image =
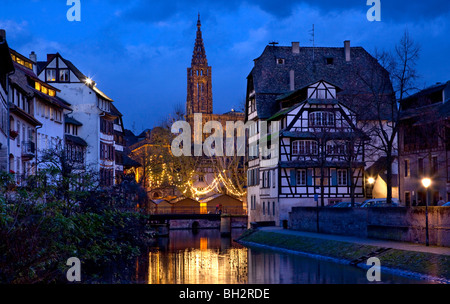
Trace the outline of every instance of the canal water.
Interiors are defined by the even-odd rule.
[[[244,230],[234,229],[231,237],[225,238],[221,237],[219,230],[179,230],[171,231],[168,238],[158,238],[147,254],[136,261],[136,276],[133,280],[138,283],[157,284],[364,284],[371,283],[366,278],[366,271],[357,267],[335,263],[299,255],[257,248],[247,248],[233,241]],[[394,283],[405,284],[426,282],[405,277],[382,273],[381,277],[382,283]]]

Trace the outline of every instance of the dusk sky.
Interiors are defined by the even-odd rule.
[[[170,1],[126,0],[81,0],[81,22],[69,22],[66,17],[67,9],[66,0],[0,0],[0,28],[6,29],[9,46],[27,56],[33,51],[37,52],[38,60],[45,60],[47,53],[59,53],[74,63],[82,72],[96,81],[99,88],[114,100],[117,107],[124,115],[125,127],[138,132],[156,125],[178,104],[184,107],[186,99],[187,69],[190,65],[195,38],[197,14],[201,14],[203,36],[209,65],[212,66],[214,113],[228,112],[231,108],[242,109],[245,97],[246,79],[252,68],[253,60],[259,56],[270,41],[278,41],[280,46],[290,45],[292,41],[299,41],[301,46],[312,46],[311,27],[315,24],[315,42],[317,46],[329,46],[342,47],[344,40],[351,40],[351,46],[361,46],[371,53],[376,49],[391,50],[407,29],[415,41],[421,45],[421,57],[417,67],[420,75],[419,83],[420,87],[450,80],[450,1],[381,1],[381,22],[369,22],[366,17],[367,9],[366,0],[337,1],[333,0],[319,1],[265,0],[261,1],[213,0],[174,0]]]

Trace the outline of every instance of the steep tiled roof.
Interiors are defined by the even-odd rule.
[[[421,96],[429,95],[436,92],[444,90],[447,86],[450,86],[450,81],[449,81],[445,83],[437,83],[426,88],[409,96],[408,97],[403,99],[402,103],[406,102],[406,103],[410,100],[418,97]]]
[[[1,38],[0,39],[1,40],[0,45],[0,74],[1,72],[4,76],[5,75],[10,72],[14,71],[13,61],[12,61],[10,53],[10,50],[6,41]]]
[[[83,124],[77,120],[72,117],[71,117],[67,115],[65,115],[65,122],[66,124],[70,124],[78,126],[82,126]]]
[[[111,112],[113,115],[122,117],[124,115],[113,105],[115,104],[111,104]]]
[[[51,55],[50,54],[48,58],[49,60],[45,62],[41,62],[43,61],[37,63],[38,70],[38,74],[40,74],[55,57],[59,57],[66,65],[75,75],[80,81],[84,83],[84,82],[89,78],[85,75],[70,61],[61,56],[58,52],[57,54]],[[103,92],[99,89],[94,85],[90,86],[93,91],[100,97],[108,101],[112,102],[114,101]]]
[[[123,152],[119,152],[122,154],[123,160],[123,165],[125,168],[129,168],[136,167],[134,168],[141,167],[143,166],[138,162],[132,159],[124,153]]]
[[[379,91],[388,94],[392,93],[392,87],[389,80],[389,73],[362,47],[351,47],[351,59],[348,63],[345,58],[345,47],[300,47],[298,53],[293,52],[292,47],[278,46],[266,46],[262,55],[255,60],[255,65],[248,77],[249,84],[254,87],[256,95],[256,104],[258,116],[263,119],[270,117],[280,109],[275,99],[281,95],[290,92],[290,71],[294,70],[294,80],[295,90],[302,88],[309,84],[322,79],[335,85],[342,89],[341,95],[370,95],[369,89],[363,80],[370,80]],[[284,59],[284,64],[278,64],[276,59]],[[327,63],[327,58],[333,58],[332,64]]]
[[[25,93],[31,96],[33,96],[35,90],[32,89],[28,84],[28,80],[27,76],[29,76],[33,78],[37,78],[36,77],[32,71],[27,69],[16,63],[14,63],[15,71],[15,73],[10,76],[10,79],[11,83],[16,85],[22,89]]]
[[[66,134],[65,137],[66,141],[69,141],[81,146],[87,147],[88,145],[85,140],[84,140],[81,138],[80,137]]]

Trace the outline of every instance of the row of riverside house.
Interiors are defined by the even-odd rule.
[[[49,54],[45,61],[37,61],[37,55],[33,52],[27,57],[8,47],[5,30],[0,30],[1,128],[0,157],[1,165],[0,169],[14,174],[19,185],[26,177],[34,174],[40,167],[40,157],[48,151],[63,152],[67,161],[72,163],[75,170],[91,170],[99,173],[99,180],[102,186],[111,186],[121,181],[124,169],[122,155],[124,148],[122,115],[113,104],[113,100],[96,87],[96,83],[87,77],[73,64],[59,54]]]

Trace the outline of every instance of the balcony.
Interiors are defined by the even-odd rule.
[[[36,149],[35,148],[35,143],[33,142],[22,142],[22,159],[26,160],[30,160],[34,158],[35,156]]]

